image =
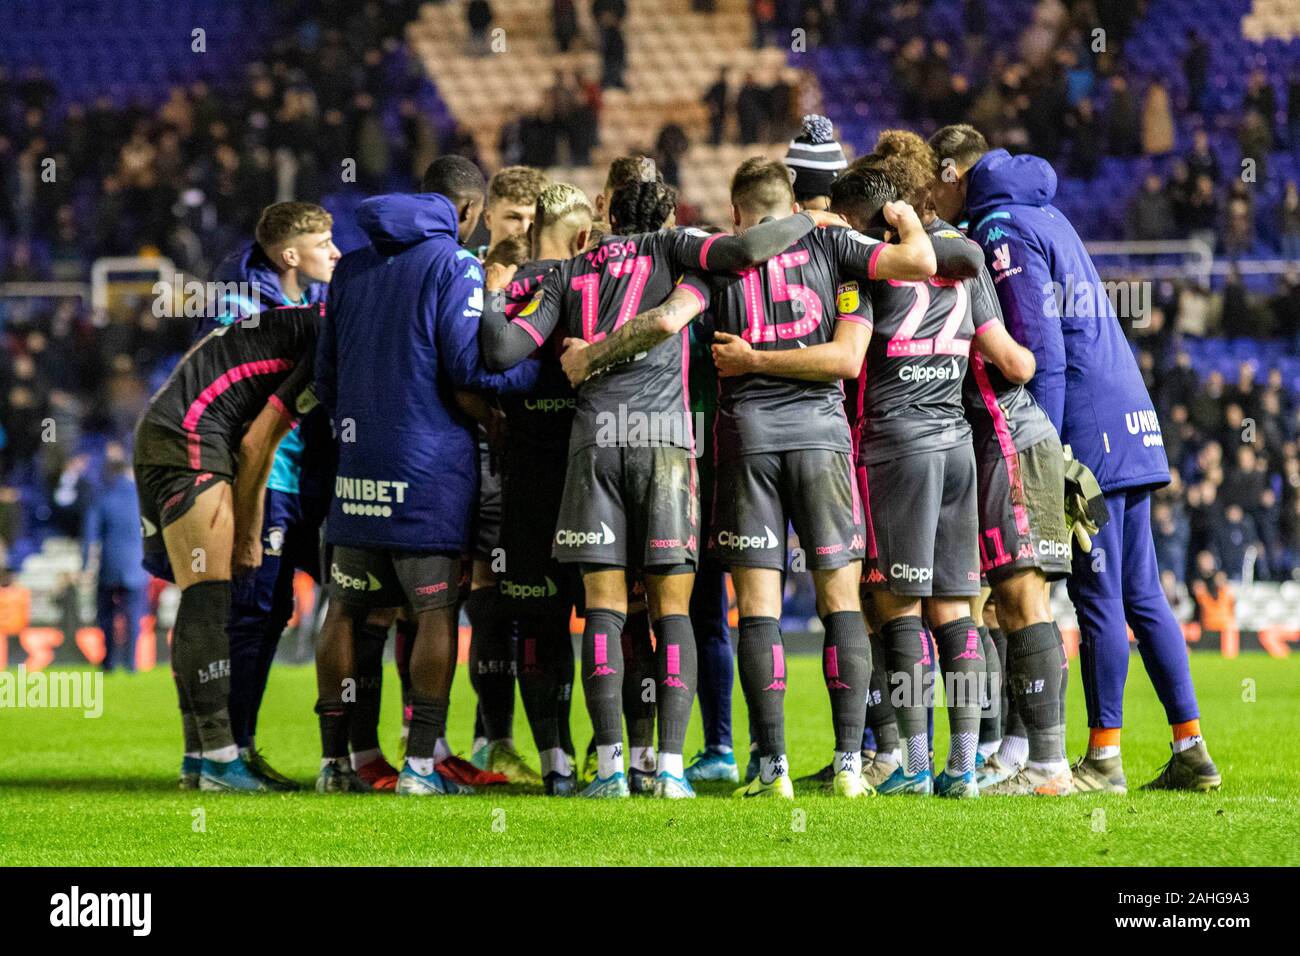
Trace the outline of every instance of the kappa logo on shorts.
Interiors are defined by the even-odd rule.
[[[163,504],[161,510],[165,512],[169,511],[181,502],[185,496],[185,492],[178,492],[166,500]]]
[[[1033,559],[1036,555],[1033,546],[1028,542],[1024,542],[1019,547],[1017,555],[1017,560]]]
[[[865,549],[865,542],[862,536],[854,533],[850,543],[850,548],[854,550]]]
[[[683,546],[680,538],[661,539],[653,538],[649,542],[650,549],[664,549],[679,548]]]
[[[774,531],[769,527],[764,525],[765,536],[759,535],[740,535],[735,532],[724,530],[717,532],[716,537],[717,544],[721,547],[738,550],[761,549],[770,549],[776,547],[779,541]]]
[[[557,545],[572,547],[580,547],[588,545],[611,544],[615,542],[616,538],[614,532],[606,523],[601,521],[601,531],[595,532],[574,531],[567,529],[558,529],[554,540]]]
[[[878,584],[885,583],[886,579],[879,568],[873,567],[864,579],[867,584]]]
[[[444,581],[416,588],[416,593],[422,595],[428,595],[438,593],[445,591],[449,588],[449,583]]]
[[[203,473],[195,477],[194,486],[197,487],[205,483],[214,477],[213,473]]]
[[[829,555],[838,553],[844,550],[845,547],[842,543],[829,546],[818,546],[815,550],[817,555]]]
[[[371,572],[367,571],[365,580],[344,573],[337,564],[332,563],[330,571],[332,580],[342,588],[361,591],[377,591],[382,589],[383,585]]]
[[[933,579],[933,568],[917,568],[904,563],[893,563],[890,568],[890,574],[891,578],[908,582],[923,583]]]

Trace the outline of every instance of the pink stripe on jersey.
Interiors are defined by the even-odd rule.
[[[285,359],[264,359],[241,364],[226,371],[203,390],[191,404],[181,425],[189,433],[188,443],[190,465],[195,468],[201,467],[201,441],[195,430],[202,416],[215,400],[236,383],[246,378],[292,370],[295,362]]]
[[[666,666],[667,674],[671,676],[676,676],[680,675],[680,645],[676,644],[668,644],[665,649],[666,651]]]
[[[695,439],[689,399],[689,365],[690,361],[689,332],[687,327],[683,327],[680,333],[681,347],[681,377],[683,397],[683,409],[685,417],[685,432],[688,436],[690,453],[694,456],[696,452]]]
[[[852,515],[855,525],[862,520],[861,514],[862,510],[859,489],[853,473],[852,459],[849,463],[849,474],[852,502]]]
[[[707,271],[707,253],[712,244],[724,234],[716,233],[707,238],[701,247],[700,256],[700,268]]]
[[[873,559],[878,556],[877,542],[874,530],[874,523],[871,510],[869,488],[866,469],[865,465],[858,465],[857,470],[858,484],[860,488],[864,506],[864,515],[866,534],[866,542],[867,556]]]
[[[985,322],[975,329],[976,336],[983,334],[989,327],[998,323],[998,319],[994,318],[990,318]]]
[[[683,283],[678,285],[678,288],[682,289],[692,294],[698,301],[702,312],[707,307],[707,303],[703,294],[700,290],[691,285]]]
[[[268,404],[276,409],[278,413],[291,422],[294,420],[295,416],[285,405],[278,395],[272,394],[268,399]]]
[[[607,633],[597,633],[593,635],[594,655],[594,662],[597,666],[607,664]]]
[[[512,324],[522,328],[533,340],[539,348],[544,344],[544,340],[542,336],[539,332],[526,322],[518,318],[510,319]]]
[[[837,321],[844,321],[849,322],[863,326],[869,330],[873,330],[873,323],[864,317],[853,314],[841,313],[837,315]]]
[[[934,342],[933,354],[968,356],[970,352],[970,340],[961,339],[945,340],[935,339]]]
[[[878,243],[876,247],[871,254],[868,263],[868,278],[874,280],[878,277],[876,275],[877,261],[885,249],[887,245],[886,243]]]
[[[772,647],[773,675],[775,680],[783,680],[785,677],[785,666],[783,645],[775,643]]]
[[[1013,510],[1017,531],[1022,535],[1028,534],[1030,529],[1024,502],[1024,493],[1017,452],[1006,417],[998,401],[982,357],[978,353],[972,357],[972,369],[984,405],[991,418],[1002,456],[1007,468],[1012,491]]]

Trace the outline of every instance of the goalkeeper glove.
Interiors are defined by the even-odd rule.
[[[1067,444],[1064,448],[1065,460],[1065,491],[1064,498],[1066,523],[1084,553],[1091,551],[1093,536],[1106,524],[1110,517],[1103,493],[1095,476],[1087,466],[1074,459],[1070,448]]]

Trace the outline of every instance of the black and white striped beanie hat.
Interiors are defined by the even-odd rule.
[[[817,196],[829,195],[831,186],[842,170],[847,169],[847,162],[839,143],[834,140],[833,124],[827,117],[809,113],[802,118],[802,131],[790,144],[784,163],[791,169],[793,177],[792,185],[798,201]]]

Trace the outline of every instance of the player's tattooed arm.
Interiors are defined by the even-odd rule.
[[[589,344],[580,339],[565,338],[565,351],[561,357],[562,366],[571,384],[576,387],[592,376],[650,349],[679,332],[702,311],[702,301],[698,292],[680,285],[662,304],[629,320],[616,332],[595,344]]]
[[[854,321],[839,321],[831,342],[804,348],[757,351],[743,338],[728,333],[716,332],[711,350],[720,377],[731,377],[749,374],[762,374],[777,377],[822,382],[853,378],[860,372],[871,337],[871,327]]]

